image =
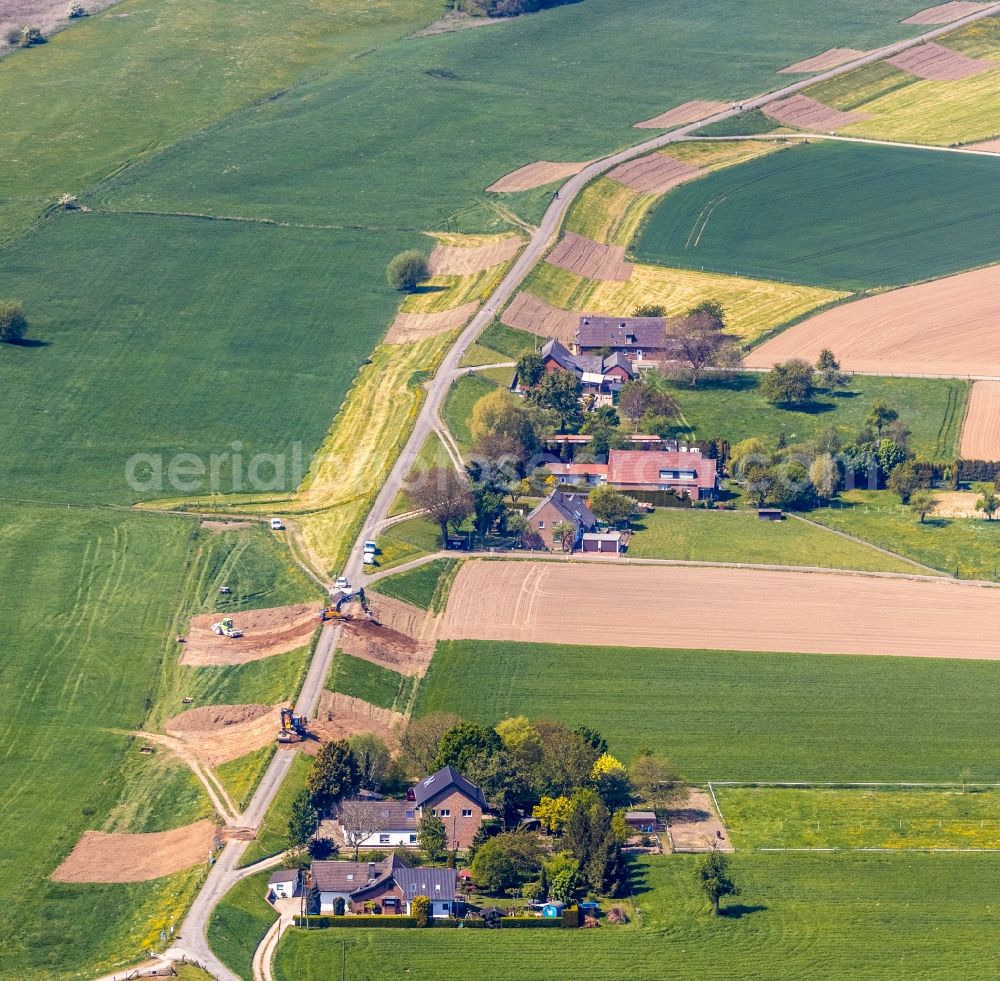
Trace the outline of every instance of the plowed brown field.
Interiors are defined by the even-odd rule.
[[[712,101],[690,101],[664,112],[650,119],[634,124],[634,128],[667,129],[709,117],[727,108],[727,103]]]
[[[622,282],[627,281],[631,276],[635,266],[625,260],[625,247],[601,244],[572,232],[567,232],[546,259],[549,263],[571,271],[582,277],[595,280]]]
[[[435,313],[422,313],[400,312],[395,318],[385,338],[385,343],[402,343],[416,341],[441,334],[464,325],[475,313],[479,305],[477,301],[471,301],[456,307]]]
[[[937,581],[859,575],[753,570],[717,567],[693,567],[479,560],[464,562],[451,591],[441,637],[640,647],[916,656],[1000,660],[1000,648],[989,640],[1000,627],[1000,589],[947,580]]]
[[[832,308],[794,326],[747,354],[747,367],[766,368],[790,358],[804,358],[813,362],[824,347],[832,349],[845,369],[866,372],[892,372],[959,376],[1000,376],[1000,264],[885,293]]]
[[[967,413],[961,436],[960,454],[964,459],[1000,461],[1000,382],[992,381],[979,381],[972,386]]]
[[[466,275],[482,271],[507,261],[515,256],[524,243],[524,239],[516,235],[497,238],[481,245],[463,246],[444,244],[436,245],[428,261],[431,273],[435,275]]]
[[[843,112],[802,94],[797,94],[771,102],[763,107],[763,112],[777,121],[800,128],[826,132],[869,118],[867,114],[862,112]]]
[[[972,13],[982,8],[983,4],[964,0],[951,0],[951,1],[922,10],[901,22],[905,24],[918,25],[925,25],[946,24]]]
[[[187,744],[193,754],[209,766],[215,767],[260,749],[274,741],[280,725],[280,706],[250,705],[235,705],[205,706],[185,712],[166,721],[166,732]]]
[[[207,861],[216,836],[215,824],[206,819],[187,826],[163,832],[143,834],[108,834],[92,831],[86,832],[63,863],[51,874],[54,881],[78,883],[121,883],[147,881],[178,872]]]
[[[887,59],[887,63],[920,78],[941,81],[959,80],[977,75],[994,67],[995,63],[990,61],[974,59],[946,47],[932,42],[907,50]]]
[[[557,163],[545,161],[537,161],[520,168],[506,175],[485,189],[492,192],[517,192],[536,188],[565,179],[577,173],[586,166],[586,162],[574,163]]]
[[[799,62],[782,69],[780,73],[792,74],[797,73],[811,73],[839,66],[862,56],[864,52],[856,49],[846,48],[832,48],[811,58]]]
[[[570,342],[579,326],[580,316],[579,312],[565,311],[552,306],[529,293],[521,292],[516,295],[510,304],[503,312],[500,318],[503,324],[546,337],[553,337],[565,342]]]
[[[702,171],[698,168],[661,153],[655,153],[622,164],[609,172],[608,177],[638,192],[662,194],[671,188],[700,175]]]
[[[180,660],[180,664],[196,666],[239,664],[290,651],[308,644],[317,624],[318,605],[297,604],[289,606],[240,612],[232,614],[236,626],[244,631],[244,637],[230,638],[214,634],[211,628],[224,615],[220,613],[200,615],[192,619]]]

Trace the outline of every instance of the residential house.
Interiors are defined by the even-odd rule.
[[[719,477],[716,460],[703,455],[698,448],[682,447],[675,451],[654,451],[610,450],[608,462],[607,483],[623,491],[663,491],[686,492],[693,500],[714,498],[719,487]]]
[[[297,895],[300,876],[298,869],[284,869],[272,873],[268,880],[268,900],[284,899],[293,898]]]
[[[448,833],[448,848],[463,850],[468,848],[488,809],[486,802],[481,790],[449,766],[418,782],[408,793],[408,800],[377,800],[379,828],[360,843],[360,848],[383,848],[416,847],[418,826],[423,813],[428,810],[442,820]]]
[[[441,918],[453,915],[461,904],[457,897],[458,876],[455,869],[418,867],[410,868],[403,865],[394,854],[382,863],[364,863],[333,861],[317,861],[312,864],[312,880],[320,894],[320,913],[336,913],[349,910],[354,913],[363,913],[367,905],[385,914],[410,914],[415,896],[426,896],[431,902],[431,917]]]
[[[630,360],[622,354],[612,353],[604,355],[590,354],[576,355],[555,339],[550,339],[542,347],[540,353],[546,372],[569,371],[575,374],[580,380],[582,388],[582,397],[595,405],[612,404],[621,386],[635,377],[635,371]]]
[[[586,315],[581,317],[574,339],[573,353],[580,357],[599,353],[625,356],[631,362],[675,360],[679,354],[676,342],[667,336],[666,319],[662,317],[617,317]]]
[[[596,519],[586,503],[586,494],[567,493],[556,490],[538,505],[527,517],[533,538],[542,542],[546,548],[551,549],[565,546],[557,545],[553,533],[553,528],[560,524],[568,524],[572,526],[572,548],[576,548],[581,542],[584,533],[593,531],[596,525]]]

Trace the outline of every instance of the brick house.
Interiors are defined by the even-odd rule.
[[[482,823],[484,815],[489,809],[482,791],[450,766],[445,766],[440,770],[418,782],[407,795],[412,795],[418,817],[428,810],[442,821],[448,836],[448,849],[466,850],[471,844],[472,840]]]
[[[693,500],[714,498],[719,484],[717,461],[703,455],[698,448],[683,447],[675,451],[652,451],[610,450],[607,468],[607,483],[620,490],[663,491],[687,492]]]
[[[411,914],[413,899],[419,895],[427,896],[431,902],[431,916],[438,918],[451,916],[460,904],[456,897],[458,877],[455,869],[406,867],[392,854],[385,862],[364,863],[333,861],[314,861],[311,867],[312,882],[320,892],[320,913],[335,913],[342,912],[364,913],[366,905],[385,914]]]
[[[621,386],[635,377],[635,370],[630,360],[620,352],[603,355],[591,354],[574,354],[556,339],[549,339],[541,349],[540,354],[546,372],[570,371],[580,379],[583,398],[592,400],[594,405],[612,404],[615,397]]]
[[[556,489],[527,516],[532,537],[549,549],[557,548],[553,533],[553,527],[561,523],[570,524],[575,530],[573,534],[573,548],[578,547],[585,532],[592,532],[596,526],[596,518],[587,506],[585,494],[566,493]]]
[[[665,317],[617,317],[586,315],[581,317],[574,339],[573,353],[578,356],[592,355],[601,352],[623,355],[631,362],[671,360],[677,358],[677,344],[667,334]]]

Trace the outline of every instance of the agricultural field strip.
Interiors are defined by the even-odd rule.
[[[557,234],[561,222],[577,194],[593,178],[645,152],[675,142],[707,124],[731,117],[735,111],[729,110],[619,152],[591,164],[568,181],[557,198],[549,206],[530,241],[477,314],[449,348],[437,370],[408,437],[364,521],[344,572],[361,581],[364,573],[360,558],[362,542],[373,536],[388,513],[438,414],[463,353],[500,311]],[[233,882],[231,873],[244,849],[231,842],[213,869],[184,922],[183,933],[194,940],[186,942],[211,966],[219,981],[238,981],[207,945],[206,931],[209,914]],[[789,94],[824,78],[830,78],[943,34],[961,23],[970,23],[1000,8],[1000,2],[944,28],[888,46],[858,60],[743,104],[754,109],[783,94]],[[262,815],[288,770],[277,771],[277,756],[253,798]],[[307,688],[318,665],[326,678],[337,634],[325,630],[309,670]],[[318,702],[319,692],[311,690],[307,702]]]

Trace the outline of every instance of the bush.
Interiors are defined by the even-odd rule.
[[[385,861],[387,854],[385,851],[375,850],[360,851],[358,855],[358,862],[363,863],[379,863]]]
[[[22,339],[27,329],[27,322],[22,304],[11,301],[0,301],[0,343],[15,343]]]
[[[427,896],[418,895],[413,898],[411,905],[411,912],[419,927],[427,927],[430,921],[431,903]]]
[[[6,39],[10,45],[25,48],[45,43],[46,39],[41,31],[37,26],[27,25],[20,28],[16,28],[8,33]]]
[[[624,924],[628,922],[628,916],[624,908],[620,906],[612,906],[608,912],[606,918],[609,923],[616,924]]]
[[[539,928],[548,928],[559,927],[563,924],[559,918],[525,917],[503,917],[500,922],[501,929],[514,928],[526,929]]]
[[[578,928],[580,925],[580,909],[576,906],[568,906],[562,912],[561,919],[558,921],[562,927],[571,928]]]
[[[393,289],[410,292],[414,291],[418,283],[430,277],[430,271],[426,257],[417,250],[408,250],[397,255],[390,261],[387,267],[387,276],[389,284]]]
[[[88,14],[87,10],[79,3],[74,2],[70,4],[67,13],[68,19],[75,19],[87,16]]]
[[[381,915],[369,916],[365,915],[337,916],[326,914],[307,916],[294,916],[294,926],[312,929],[337,927],[338,928],[415,928],[419,926],[417,921],[413,916]]]

